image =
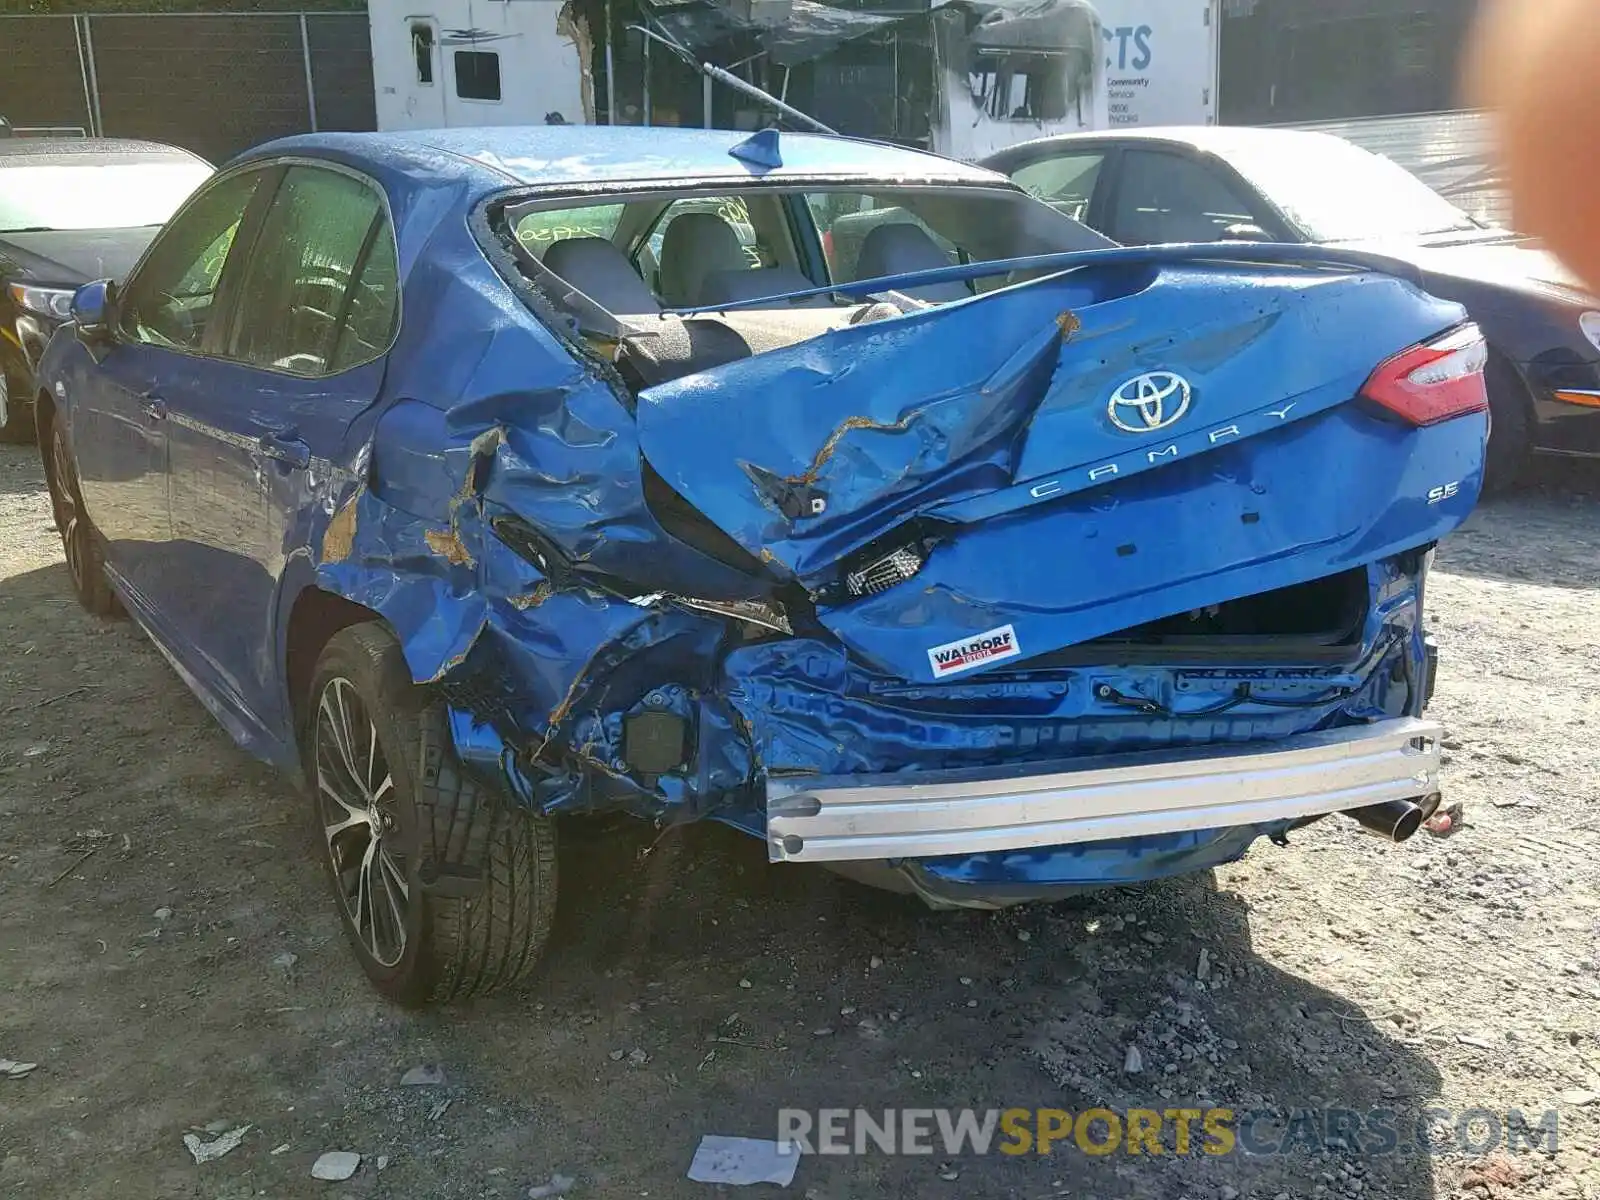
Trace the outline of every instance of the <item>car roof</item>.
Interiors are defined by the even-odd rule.
[[[1347,140],[1328,133],[1282,128],[1216,125],[1129,127],[1088,133],[1056,135],[1020,143],[995,153],[989,159],[1010,161],[1014,156],[1021,157],[1027,151],[1051,147],[1065,147],[1077,143],[1101,143],[1109,141],[1183,146],[1224,157],[1243,150],[1269,150],[1295,142],[1304,145],[1316,143],[1351,145]]]
[[[181,148],[161,143],[129,139],[93,138],[38,138],[14,136],[0,139],[0,168],[12,166],[122,164],[170,161],[205,162],[197,156]]]
[[[729,151],[752,136],[751,132],[657,127],[552,125],[521,127],[454,128],[380,133],[333,133],[304,135],[278,140],[248,152],[243,159],[300,153],[331,157],[409,173],[420,168],[446,173],[473,173],[474,168],[499,176],[501,185],[576,186],[646,182],[748,182],[755,178],[768,179],[830,177],[912,182],[1000,184],[1006,182],[985,169],[898,146],[838,136],[783,132],[778,136],[782,166],[767,171],[730,155]]]

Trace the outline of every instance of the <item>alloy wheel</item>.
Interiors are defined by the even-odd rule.
[[[77,488],[75,471],[62,429],[58,423],[53,432],[51,449],[53,482],[52,494],[56,523],[62,539],[65,558],[74,583],[81,593],[85,576],[86,534]]]
[[[411,900],[398,797],[375,725],[351,680],[336,676],[327,682],[318,701],[314,738],[315,782],[319,815],[343,910],[367,953],[381,966],[389,969],[400,962],[407,945]]]

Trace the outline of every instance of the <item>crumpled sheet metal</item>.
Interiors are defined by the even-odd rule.
[[[1003,681],[919,686],[876,673],[824,641],[797,639],[742,647],[728,654],[725,669],[732,703],[743,718],[763,768],[769,773],[873,774],[1050,761],[1082,755],[1125,753],[1191,742],[1239,743],[1280,739],[1322,727],[1405,714],[1412,696],[1391,669],[1408,648],[1411,630],[1404,622],[1384,627],[1366,660],[1344,672],[1263,670],[1256,685],[1259,695],[1305,707],[1247,706],[1210,718],[1163,717],[1108,707],[1094,698],[1093,689],[1106,684],[1124,696],[1149,698],[1179,712],[1206,708],[1226,697],[1240,676],[1258,677],[1237,667],[1217,670],[1209,688],[1205,669],[1086,667],[1041,671]],[[1181,672],[1188,687],[1181,695],[1173,687]]]
[[[1086,750],[1166,739],[1237,740],[1284,735],[1396,703],[1376,658],[1355,697],[1307,709],[1232,714],[1185,728],[1118,712],[1085,722],[1088,671],[1072,670],[935,691],[852,660],[833,643],[806,636],[755,640],[740,620],[676,604],[673,594],[709,599],[759,599],[766,584],[679,541],[660,526],[645,500],[640,431],[666,396],[641,399],[637,419],[622,388],[599,367],[578,367],[554,335],[507,309],[464,260],[453,274],[448,254],[431,257],[406,320],[438,320],[462,331],[457,353],[422,361],[408,348],[389,367],[394,388],[358,461],[367,465],[361,482],[320,498],[320,584],[380,614],[397,633],[414,680],[440,685],[453,708],[457,747],[469,762],[503,771],[523,802],[542,809],[618,808],[666,820],[757,808],[765,772],[938,769],[984,761],[1059,758],[1068,738]],[[912,383],[929,411],[958,394],[967,398],[911,436],[847,429],[827,463],[812,463],[825,435],[797,443],[789,474],[855,472],[867,465],[851,439],[901,436],[920,445],[895,468],[935,476],[951,462],[951,446],[994,465],[1021,451],[985,427],[981,414],[1003,428],[1034,401],[1057,372],[1063,300],[1091,285],[1062,283],[1019,291],[1039,317],[1026,337],[993,329],[1005,346],[967,380]],[[852,365],[821,339],[798,355],[766,354],[705,376],[761,396],[765,386],[808,389],[821,400],[842,374],[875,395],[868,363]],[[694,750],[682,770],[642,778],[625,764],[627,717],[649,711],[678,715]],[[537,539],[515,552],[495,530],[495,521],[517,521]],[[1120,691],[1163,686],[1156,674],[1112,674]],[[906,408],[904,388],[870,416],[898,422]],[[913,336],[914,319],[879,346],[887,364],[897,339]],[[680,402],[692,408],[694,383],[682,380]],[[984,321],[1004,316],[1019,301],[1003,300]],[[725,422],[717,428],[716,444],[733,435]]]
[[[1165,473],[1173,460],[1202,455],[1236,422],[1242,446],[1264,429],[1286,428],[1348,402],[1372,369],[1374,327],[1396,351],[1460,320],[1460,309],[1442,302],[1421,302],[1408,283],[1368,274],[1311,275],[1291,281],[1256,268],[1101,264],[888,321],[863,323],[647,389],[638,396],[638,436],[646,456],[677,491],[745,548],[810,584],[825,577],[842,558],[916,513],[959,520],[1019,511],[1142,473]],[[1143,372],[1177,372],[1191,385],[1199,418],[1174,429],[1168,443],[1133,438],[1107,421],[1107,400]]]
[[[479,448],[494,457],[486,475],[472,456],[451,453],[464,475],[450,482],[444,522],[398,510],[380,497],[388,484],[381,470],[338,511],[350,523],[349,553],[318,568],[324,585],[382,614],[398,634],[416,680],[443,683],[456,707],[460,752],[482,768],[507,770],[524,801],[541,808],[615,807],[647,816],[687,820],[726,805],[758,803],[758,782],[766,771],[840,773],[945,768],[1139,748],[1182,736],[1181,724],[1132,713],[1093,713],[1089,682],[1108,682],[1127,695],[1153,694],[1172,672],[1076,669],[1032,675],[1027,679],[924,686],[874,672],[828,642],[802,636],[741,644],[737,621],[680,607],[663,596],[622,597],[575,580],[558,587],[489,531],[486,516],[495,473],[511,450],[509,441],[491,438]],[[1289,736],[1346,713],[1348,719],[1388,711],[1406,700],[1387,667],[1415,618],[1412,589],[1387,583],[1367,634],[1373,657],[1350,675],[1358,694],[1314,707],[1239,714],[1195,723],[1189,734],[1204,740],[1242,741]],[[685,773],[637,779],[624,762],[624,723],[628,714],[654,710],[682,717],[695,751]],[[440,552],[427,535],[452,530],[470,560]],[[527,755],[506,757],[506,747],[545,750],[536,769]]]
[[[318,573],[320,585],[382,615],[399,638],[413,676],[419,682],[434,682],[464,658],[483,626],[488,610],[488,599],[477,584],[489,555],[480,554],[471,566],[454,562],[428,544],[427,535],[438,531],[438,524],[394,508],[368,490],[361,490],[342,506],[338,520],[353,524],[348,550],[342,558],[328,557],[327,539]]]
[[[926,679],[929,629],[988,629],[1010,624],[1025,654],[1042,647],[1078,644],[1181,611],[1200,609],[1247,594],[1273,591],[1395,555],[1425,539],[1437,540],[1460,522],[1458,513],[1419,501],[1395,503],[1394,497],[1425,497],[1433,477],[1466,478],[1481,452],[1481,428],[1465,422],[1421,431],[1429,453],[1417,454],[1400,438],[1374,444],[1367,420],[1344,404],[1257,439],[1226,446],[1124,482],[1111,505],[1092,493],[1064,496],[1045,514],[1029,511],[973,523],[962,536],[936,548],[909,587],[919,588],[913,604],[888,592],[822,613],[821,621],[858,655],[891,674]],[[1017,606],[1014,580],[1026,579],[1032,604]],[[1372,486],[1349,486],[1356,477]]]
[[[491,532],[482,496],[466,497],[443,521],[402,511],[381,499],[382,477],[349,501],[353,531],[348,554],[341,559],[324,558],[318,573],[323,586],[383,615],[399,638],[414,680],[423,683],[441,682],[466,663],[480,642],[487,642],[482,653],[516,676],[527,732],[542,735],[569,710],[574,689],[601,647],[627,646],[630,633],[650,624],[723,633],[722,623],[660,602],[637,603],[576,581],[561,589]]]
[[[674,604],[659,586],[695,582],[695,594],[742,598],[758,592],[753,580],[668,538],[645,506],[639,453],[630,415],[606,381],[552,354],[539,335],[508,319],[483,344],[466,377],[452,382],[464,398],[449,410],[406,399],[387,407],[371,440],[366,481],[329,502],[320,537],[320,586],[379,613],[395,631],[415,681],[445,685],[448,696],[474,706],[455,729],[468,761],[504,769],[504,747],[547,750],[539,778],[518,780],[528,801],[550,809],[587,801],[646,813],[696,815],[701,797],[735,794],[753,775],[748,745],[735,734],[731,708],[695,698],[708,690],[721,643],[739,623]],[[678,712],[700,744],[692,775],[640,783],[622,768],[623,717],[645,707]],[[515,518],[536,533],[547,556],[543,570],[494,533],[496,518]],[[531,389],[526,381],[555,377],[564,383]],[[628,584],[643,576],[657,588]]]
[[[412,343],[402,339],[389,375],[435,395],[459,397],[448,409],[420,400],[401,399],[386,407],[372,437],[367,484],[329,504],[319,574],[325,587],[380,612],[396,628],[415,679],[435,682],[461,662],[488,623],[507,619],[490,602],[504,599],[507,609],[546,610],[539,624],[552,655],[571,652],[580,667],[597,645],[644,617],[620,600],[553,603],[563,589],[596,580],[650,579],[634,591],[672,589],[700,594],[747,596],[757,589],[751,580],[682,546],[663,532],[645,505],[639,450],[632,417],[609,382],[574,362],[553,335],[528,324],[524,313],[502,310],[499,293],[477,285],[466,266],[457,275],[426,269],[416,320],[438,319],[459,327],[463,310],[476,317],[455,353],[421,363],[405,355]],[[514,552],[490,528],[496,516],[519,516],[551,546],[551,570],[572,577],[551,579]],[[598,609],[620,604],[620,616],[594,621]],[[541,583],[551,595],[535,606]],[[556,699],[572,684],[563,677]]]
[[[1170,699],[1171,671],[1080,668],[1030,674],[1028,678],[929,687],[875,672],[829,642],[803,636],[746,642],[737,620],[680,606],[664,595],[625,595],[601,589],[580,573],[557,584],[499,540],[487,523],[502,508],[488,496],[522,498],[497,472],[528,470],[512,438],[480,439],[478,455],[457,453],[485,435],[483,429],[455,434],[446,456],[460,471],[438,476],[435,515],[417,516],[382,499],[391,482],[380,469],[336,511],[349,525],[349,552],[319,565],[323,585],[381,613],[399,635],[415,679],[442,684],[452,705],[457,749],[474,766],[503,773],[523,803],[543,810],[616,809],[662,820],[691,820],[723,810],[759,810],[761,781],[768,772],[880,772],[1033,761],[1194,740],[1251,741],[1402,710],[1412,699],[1391,668],[1415,621],[1415,591],[1405,580],[1384,580],[1366,637],[1373,653],[1346,680],[1355,692],[1304,708],[1241,712],[1195,722],[1094,710],[1090,683],[1109,682],[1122,693]],[[641,778],[625,763],[625,720],[647,710],[680,716],[693,750],[683,771]],[[467,556],[443,552],[430,534],[449,532]],[[1181,707],[1204,707],[1204,690],[1186,694]],[[1040,872],[1061,868],[1058,860],[1038,859]],[[929,869],[957,883],[962,870]],[[522,479],[533,508],[540,488]],[[1333,683],[1325,672],[1312,672],[1322,689]]]
[[[670,484],[746,547],[764,547],[777,567],[801,576],[826,566],[900,518],[929,486],[947,501],[1009,484],[1019,448],[1017,430],[1041,401],[1055,371],[1062,338],[1058,315],[1092,298],[1092,287],[1056,280],[973,303],[839,329],[802,343],[650,388],[639,396],[638,424],[645,453]],[[697,443],[684,438],[686,428],[718,429],[718,437]],[[806,502],[813,495],[825,500],[821,511]],[[751,402],[770,395],[782,402]]]

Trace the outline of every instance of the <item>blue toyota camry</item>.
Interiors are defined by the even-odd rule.
[[[1428,297],[1400,263],[1281,245],[1117,248],[997,174],[920,153],[842,138],[701,131],[547,127],[300,137],[263,146],[226,166],[169,223],[122,286],[86,285],[41,364],[37,425],[72,582],[92,612],[129,611],[243,748],[300,776],[353,951],[381,992],[418,1005],[497,987],[533,968],[554,912],[560,814],[619,810],[662,823],[717,818],[764,840],[773,863],[818,863],[950,906],[990,907],[1212,867],[1308,821],[1342,812],[1399,841],[1439,803],[1439,728],[1423,716],[1435,669],[1422,612],[1430,550],[1476,503],[1487,433],[1483,340],[1459,306]]]

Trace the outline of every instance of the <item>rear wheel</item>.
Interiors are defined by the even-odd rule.
[[[1529,457],[1531,417],[1527,390],[1514,367],[1499,355],[1492,354],[1484,374],[1490,406],[1491,430],[1485,465],[1485,492],[1505,491],[1515,485],[1525,468]]]
[[[517,809],[501,792],[464,774],[451,749],[442,706],[412,682],[397,640],[381,625],[370,623],[347,627],[329,640],[314,675],[303,745],[318,842],[322,848],[342,922],[358,961],[379,991],[402,1005],[421,1006],[496,990],[524,978],[535,965],[549,933],[556,896],[555,831],[549,818]]]
[[[121,606],[106,577],[102,538],[85,513],[75,465],[62,423],[58,420],[51,422],[47,481],[56,526],[61,537],[66,561],[74,591],[84,608],[97,615],[110,616],[120,614]]]

